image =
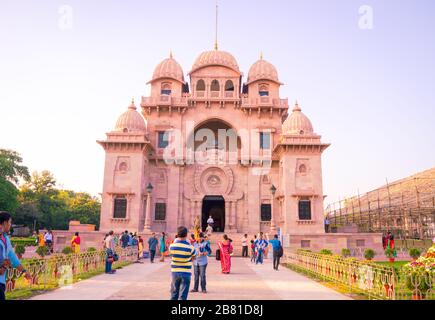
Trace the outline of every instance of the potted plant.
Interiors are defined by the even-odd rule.
[[[73,253],[72,248],[68,246],[67,246],[63,248],[62,251],[63,254],[68,255]]]
[[[24,245],[20,244],[17,244],[15,247],[15,252],[20,260],[21,259],[24,254],[26,250]]]
[[[321,249],[319,253],[321,254],[328,255],[332,255],[332,251],[328,249]]]
[[[87,252],[96,252],[97,251],[96,248],[92,247],[88,247],[90,248],[87,248]]]
[[[48,253],[49,249],[45,246],[41,246],[36,249],[36,253],[42,258],[44,258]]]
[[[413,261],[417,260],[420,256],[422,251],[417,248],[411,248],[409,251],[409,255],[413,260]]]
[[[392,263],[395,261],[395,251],[393,249],[389,248],[388,247],[385,251],[385,255],[388,259],[389,257],[389,262]]]
[[[372,249],[366,249],[364,252],[364,256],[367,260],[371,261],[374,258],[375,254],[374,250]]]
[[[345,258],[350,257],[351,255],[350,249],[346,248],[343,248],[341,251],[341,255]]]

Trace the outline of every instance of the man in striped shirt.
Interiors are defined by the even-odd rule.
[[[192,260],[195,259],[196,250],[187,240],[188,231],[186,227],[180,226],[177,231],[177,239],[169,246],[169,252],[172,258],[171,267],[172,278],[171,289],[171,300],[187,300],[191,280]]]

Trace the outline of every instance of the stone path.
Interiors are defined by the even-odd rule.
[[[264,265],[251,264],[249,258],[233,258],[231,274],[222,274],[220,270],[220,262],[210,257],[207,273],[207,294],[197,293],[189,293],[189,300],[215,300],[219,299],[230,300],[322,300],[348,300],[349,298],[290,270],[281,266],[279,271],[273,270],[270,259],[266,259]],[[170,277],[170,262],[168,258],[164,263],[158,262],[151,264],[147,260],[142,264],[134,264],[117,271],[117,273],[112,275],[103,274],[77,283],[70,287],[65,287],[31,298],[35,300],[147,300],[169,299]],[[193,286],[193,276],[191,286]]]

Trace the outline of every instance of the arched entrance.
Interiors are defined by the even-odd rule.
[[[225,226],[225,199],[221,196],[205,196],[203,200],[202,207],[202,230],[205,231],[207,224],[207,220],[211,214],[214,221],[213,230],[216,232],[224,232]]]

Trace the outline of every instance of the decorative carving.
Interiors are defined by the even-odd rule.
[[[194,175],[194,185],[196,193],[203,195],[212,195],[210,194],[219,195],[227,195],[231,193],[233,188],[234,182],[234,176],[231,168],[227,167],[219,168],[221,167],[208,166],[200,166],[196,168]]]
[[[209,176],[207,180],[207,184],[211,187],[219,187],[221,184],[221,180],[218,176],[214,175],[210,175],[212,176]]]

